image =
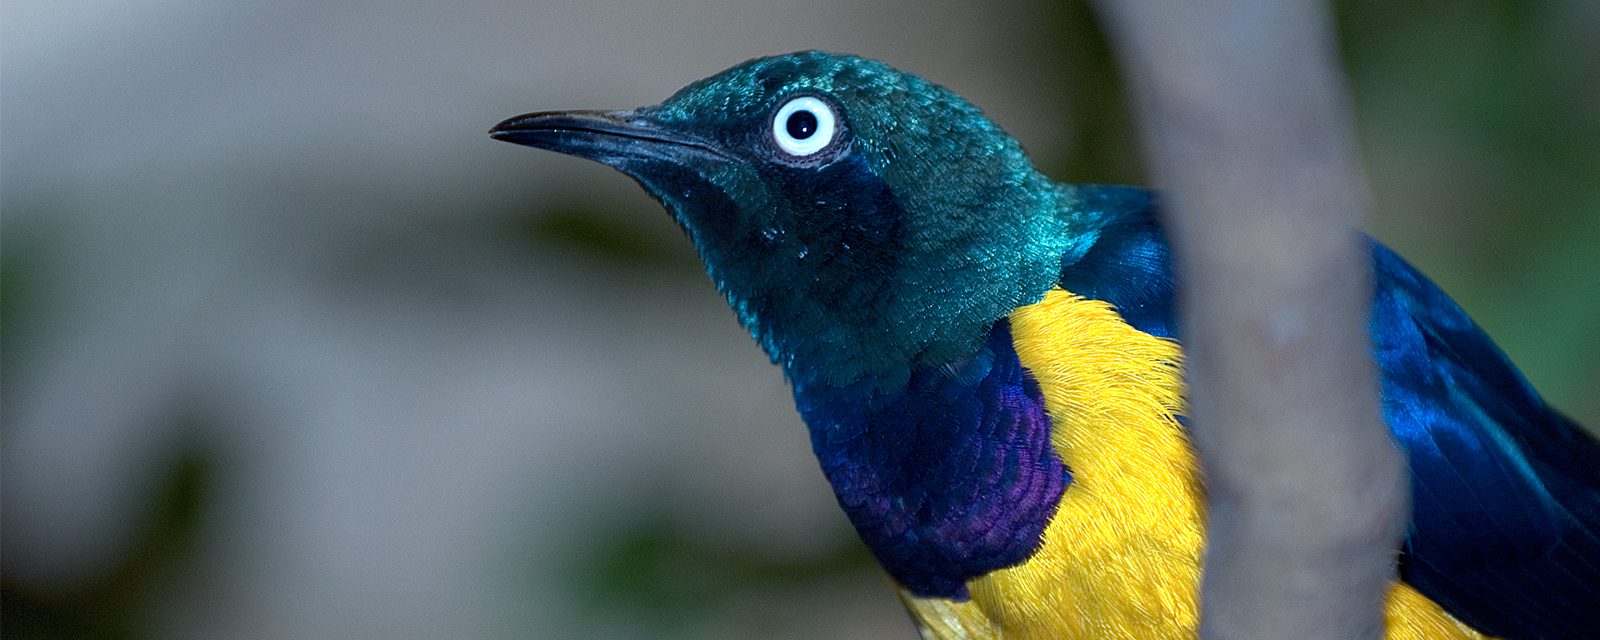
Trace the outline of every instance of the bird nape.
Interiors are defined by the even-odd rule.
[[[957,94],[918,77],[859,57],[810,51],[752,60],[686,87],[660,104],[634,110],[537,112],[506,120],[489,131],[493,138],[592,159],[627,173],[659,200],[685,231],[736,315],[788,378],[818,459],[841,505],[929,638],[1151,638],[1195,635],[1204,494],[1183,426],[1182,352],[1173,313],[1174,273],[1154,194],[1140,188],[1058,184],[1037,172],[1017,142]],[[1409,457],[1414,510],[1386,607],[1390,638],[1600,638],[1600,443],[1543,402],[1490,339],[1447,296],[1385,246],[1370,242],[1376,286],[1369,318],[1372,354],[1380,368],[1384,418]]]

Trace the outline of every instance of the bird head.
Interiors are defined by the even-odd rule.
[[[711,277],[755,338],[797,385],[901,385],[916,366],[947,366],[974,353],[993,324],[1016,307],[1038,300],[1055,282],[1074,235],[1060,205],[1067,194],[1036,171],[1018,143],[956,93],[879,62],[846,55],[810,51],[752,60],[688,86],[658,105],[627,111],[565,111],[532,113],[505,120],[489,132],[496,139],[561,152],[605,163],[631,176],[665,206],[693,242]]]

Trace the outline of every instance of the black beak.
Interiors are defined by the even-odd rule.
[[[650,117],[631,111],[610,112],[592,111],[551,111],[526,114],[505,120],[489,130],[489,135],[494,139],[573,155],[611,164],[630,159],[650,159],[681,163],[693,156],[725,160],[730,158],[718,145],[687,133],[668,128]]]

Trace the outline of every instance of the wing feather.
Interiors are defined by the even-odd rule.
[[[1473,628],[1505,638],[1600,638],[1600,442],[1564,416],[1547,406],[1500,350],[1450,298],[1388,248],[1371,242],[1376,287],[1370,319],[1374,356],[1380,369],[1384,418],[1407,451],[1413,482],[1413,519],[1401,556],[1401,578]],[[1098,241],[1080,258],[1063,268],[1062,286],[1070,291],[1113,303],[1132,325],[1154,335],[1177,337],[1171,256],[1150,191],[1125,187],[1081,187],[1082,205],[1105,220]]]

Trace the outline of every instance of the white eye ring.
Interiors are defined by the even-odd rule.
[[[814,97],[800,97],[789,101],[779,109],[772,123],[773,138],[781,150],[790,155],[803,157],[817,153],[828,146],[833,140],[836,128],[836,116],[826,102]]]

